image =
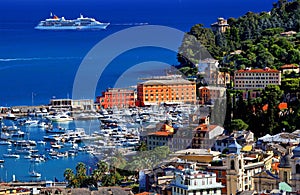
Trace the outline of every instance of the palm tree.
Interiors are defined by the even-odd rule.
[[[71,188],[73,186],[74,188],[73,183],[73,181],[75,177],[75,176],[72,169],[68,168],[64,171],[64,176],[67,181],[68,181],[68,184]]]
[[[86,165],[84,163],[80,162],[79,162],[76,167],[76,178],[78,181],[80,186],[83,186],[85,183],[86,178],[87,180],[86,169]]]
[[[67,168],[64,173],[64,176],[67,181],[71,181],[74,177],[74,174],[72,169],[68,168]]]
[[[98,182],[101,181],[104,175],[104,173],[103,173],[97,169],[96,168],[93,172],[91,177],[92,177],[93,182],[96,188],[97,186],[98,188]]]
[[[109,171],[109,167],[107,163],[104,161],[99,161],[97,164],[97,168],[101,173],[105,173]]]

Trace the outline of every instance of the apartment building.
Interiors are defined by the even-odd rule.
[[[222,186],[220,182],[216,182],[216,175],[217,174],[203,171],[196,171],[192,169],[185,169],[180,172],[176,172],[175,179],[171,182],[172,190],[172,195],[204,195],[221,195],[221,189],[225,186]]]
[[[118,108],[122,108],[131,107],[135,106],[135,95],[134,90],[128,89],[113,88],[109,88],[104,92],[102,92],[102,96],[98,96],[96,101],[100,104],[100,106],[106,109],[109,108],[114,108],[114,107]]]
[[[234,88],[238,90],[248,90],[263,89],[268,85],[280,85],[281,83],[281,72],[278,70],[267,68],[263,69],[250,69],[238,70],[234,72]]]
[[[199,90],[200,104],[211,103],[218,99],[227,97],[226,96],[226,88],[224,87],[207,86],[203,86],[199,88]]]
[[[196,104],[196,83],[184,79],[181,77],[167,76],[165,77],[157,77],[148,80],[137,85],[137,105],[140,106],[158,105],[163,104]]]

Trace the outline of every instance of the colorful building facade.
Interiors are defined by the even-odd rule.
[[[137,85],[137,105],[140,106],[158,105],[163,104],[187,104],[185,103],[196,104],[196,83],[184,79],[180,77],[163,77],[159,78],[148,80]]]
[[[113,108],[115,107],[119,108],[134,107],[135,105],[135,94],[134,90],[127,89],[111,88],[109,89],[108,89],[104,92],[102,92],[102,96],[97,97],[97,103],[99,103],[101,107],[105,108],[105,109],[109,108]]]

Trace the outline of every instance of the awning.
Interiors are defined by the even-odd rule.
[[[252,145],[247,145],[243,147],[242,150],[243,151],[247,152],[248,151],[252,151]]]
[[[292,192],[292,190],[291,186],[290,186],[285,182],[280,182],[279,185],[279,190],[281,190],[287,192]]]

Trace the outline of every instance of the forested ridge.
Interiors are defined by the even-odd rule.
[[[206,28],[201,24],[194,25],[186,35],[179,49],[178,55],[179,69],[187,76],[198,76],[198,86],[206,84],[200,81],[203,75],[199,75],[197,65],[199,61],[208,58],[213,58],[219,60],[219,67],[221,72],[229,72],[232,77],[235,70],[243,69],[247,67],[252,68],[263,68],[267,67],[279,70],[282,65],[289,64],[294,64],[299,65],[300,61],[300,0],[280,0],[273,4],[273,8],[268,12],[255,13],[249,12],[238,18],[228,18],[227,22],[229,25],[225,32],[214,31],[210,28]],[[227,108],[224,126],[228,131],[248,129],[254,132],[256,136],[261,136],[268,133],[272,134],[284,131],[291,132],[300,128],[300,79],[298,73],[293,72],[290,74],[282,74],[282,84],[279,86],[270,85],[263,90],[258,90],[258,97],[253,99],[249,98],[245,100],[243,96],[244,91],[234,90],[231,85],[227,87]],[[286,103],[288,108],[284,108],[279,107],[280,103]],[[285,32],[291,32],[290,35],[282,34]]]

